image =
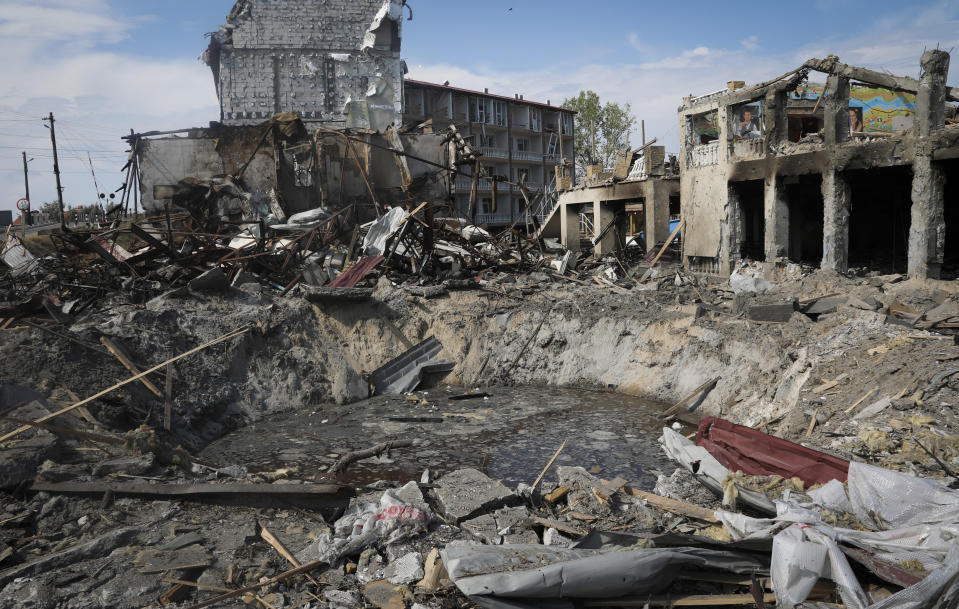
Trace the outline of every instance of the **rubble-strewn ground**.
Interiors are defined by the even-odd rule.
[[[136,382],[87,405],[98,425],[68,413],[50,423],[118,437],[145,424],[156,430],[155,453],[92,442],[44,430],[28,432],[0,449],[0,474],[9,490],[0,496],[0,607],[151,607],[180,580],[196,581],[171,593],[183,605],[286,571],[291,565],[258,534],[264,525],[301,561],[314,560],[335,513],[292,505],[245,507],[119,497],[79,497],[30,492],[23,486],[40,463],[42,480],[184,481],[233,479],[278,484],[327,481],[324,471],[338,456],[391,439],[415,439],[417,445],[353,465],[342,478],[377,502],[384,489],[421,480],[422,507],[438,514],[428,533],[351,556],[343,565],[272,587],[245,601],[262,606],[352,607],[370,603],[378,580],[390,580],[386,602],[461,607],[465,601],[448,587],[415,587],[431,549],[457,543],[563,541],[591,528],[651,533],[674,525],[677,519],[616,488],[607,503],[592,491],[618,475],[637,488],[653,488],[649,470],[663,470],[655,491],[706,506],[711,497],[688,476],[665,465],[655,445],[658,413],[714,376],[720,380],[691,411],[680,413],[686,434],[699,415],[714,414],[832,453],[932,478],[945,474],[919,443],[952,469],[959,469],[959,349],[951,335],[923,330],[890,317],[890,311],[949,312],[959,286],[945,282],[917,283],[894,276],[849,278],[770,265],[771,293],[735,295],[727,283],[690,282],[689,276],[661,270],[658,280],[627,290],[572,282],[543,275],[490,276],[487,288],[420,296],[381,277],[370,302],[312,305],[293,292],[282,298],[256,284],[184,288],[139,305],[105,301],[56,333],[25,326],[0,331],[0,406],[8,417],[32,419],[130,376],[101,346],[100,336],[112,337],[145,369],[241,326],[254,330],[174,364],[173,433],[162,432],[163,402]],[[435,335],[455,369],[439,387],[409,396],[366,398],[365,375],[407,349],[398,334],[414,343]],[[743,313],[751,307],[837,294],[844,297],[820,315],[793,313],[786,323],[750,322]],[[522,494],[566,437],[569,441],[539,493]],[[463,469],[484,471],[507,485],[490,484],[490,498],[454,490],[484,479]],[[194,564],[149,573],[149,558],[166,543],[168,556]],[[450,396],[480,387],[490,399],[449,400]],[[569,486],[568,494],[551,505],[542,496],[558,486]],[[179,444],[194,456],[192,467],[170,449]],[[581,387],[604,392],[559,392],[555,387]],[[165,379],[159,372],[150,377],[161,388]]]

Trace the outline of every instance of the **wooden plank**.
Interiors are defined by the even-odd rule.
[[[35,420],[35,422],[44,422],[67,412],[71,411],[115,390],[162,368],[167,365],[214,345],[246,333],[251,329],[247,327],[238,329],[183,353],[141,373],[133,376],[72,405],[66,407]],[[22,426],[0,437],[0,442],[4,442],[30,429],[30,426]]]
[[[535,489],[539,483],[556,460],[568,442],[568,438],[563,441],[563,442],[557,450],[544,468],[539,475],[535,480],[532,485],[532,489]]]
[[[670,235],[656,256],[652,261],[649,268],[640,280],[640,283],[645,282],[652,273],[653,269],[665,252],[671,243],[685,226],[685,219],[682,219],[674,230]]]
[[[858,406],[879,389],[877,388],[873,388],[856,401],[854,404],[844,411],[844,414],[848,414],[854,410]]]
[[[561,521],[539,517],[540,516],[532,516],[528,519],[530,523],[549,528],[553,528],[565,534],[579,538],[585,536],[586,532],[576,528],[567,523]]]
[[[546,501],[551,504],[554,504],[567,495],[570,489],[568,486],[559,486],[551,492],[545,496]]]
[[[630,487],[626,487],[625,491],[634,497],[643,499],[649,504],[661,509],[677,514],[687,516],[708,522],[715,523],[720,523],[720,520],[715,516],[714,511],[698,506],[639,490]]]
[[[111,445],[123,445],[125,440],[109,436],[60,427],[38,422],[20,419],[4,415],[0,416],[0,420],[5,420],[20,424],[45,430],[62,435],[66,435],[95,442],[100,442]]]
[[[811,436],[815,426],[817,422],[817,419],[820,409],[816,408],[812,416],[808,427],[804,437],[807,439]]]
[[[251,592],[262,588],[266,588],[297,575],[308,572],[327,565],[326,561],[318,560],[306,564],[280,574],[265,581],[228,592],[221,595],[191,606],[186,609],[201,609],[242,595],[247,592]]]
[[[661,415],[665,418],[673,415],[703,391],[715,384],[720,380],[720,377],[714,377],[699,386],[688,395],[675,404],[670,408]]]
[[[818,394],[822,393],[839,385],[839,380],[834,380],[822,384],[816,387],[812,390],[814,394]]]
[[[728,606],[744,605],[754,606],[754,597],[750,594],[731,594],[709,595],[677,594],[679,595],[662,595],[638,597],[630,597],[617,599],[589,600],[583,602],[583,607],[643,607],[647,606],[690,607]],[[769,603],[775,603],[776,595],[772,593],[765,593],[762,601]]]
[[[269,544],[294,567],[300,567],[301,565],[297,560],[282,543],[264,526],[260,524],[260,536]]]
[[[102,496],[107,490],[118,496],[133,496],[196,499],[217,497],[224,498],[277,498],[287,500],[295,498],[307,498],[313,501],[331,506],[341,506],[346,503],[352,492],[351,488],[330,484],[261,484],[241,483],[159,484],[136,482],[52,482],[36,481],[30,488],[35,491],[42,491],[58,494],[73,494]]]
[[[140,374],[140,371],[115,343],[108,338],[104,336],[99,341],[114,355],[129,372],[136,375]],[[151,381],[144,376],[139,379],[142,384],[155,395],[162,399],[164,395]]]

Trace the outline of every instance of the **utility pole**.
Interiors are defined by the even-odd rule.
[[[30,204],[30,200],[28,176],[28,163],[25,150],[22,153],[25,190],[25,197],[28,203],[27,209],[23,215],[23,226],[32,225],[32,217]]]
[[[49,127],[51,135],[51,139],[53,152],[54,170],[56,181],[59,208],[60,212],[61,228],[65,229],[65,216],[63,200],[63,189],[61,184],[56,141],[55,135],[54,116],[51,111],[47,120],[50,122]]]

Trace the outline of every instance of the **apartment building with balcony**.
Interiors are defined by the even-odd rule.
[[[512,182],[522,182],[535,193],[540,193],[554,181],[555,166],[568,162],[574,175],[575,142],[573,134],[575,112],[550,104],[525,100],[521,94],[511,97],[407,79],[404,83],[404,122],[408,124],[433,119],[436,131],[453,123],[481,156],[481,176],[496,176]],[[499,184],[485,177],[478,180],[477,224],[508,225],[525,213],[525,201],[518,187]],[[471,168],[464,167],[453,185],[453,200],[457,211],[464,216],[468,213],[472,179]],[[537,209],[536,214],[542,216],[550,210]]]

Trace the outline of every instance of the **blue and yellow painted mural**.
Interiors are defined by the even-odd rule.
[[[915,94],[901,93],[873,87],[853,86],[850,93],[850,104],[852,130],[868,132],[896,132],[911,128],[915,112]],[[791,93],[791,98],[795,100],[817,100],[822,94],[824,86],[820,84],[810,84],[801,86]],[[856,128],[856,119],[860,119],[862,128]]]

